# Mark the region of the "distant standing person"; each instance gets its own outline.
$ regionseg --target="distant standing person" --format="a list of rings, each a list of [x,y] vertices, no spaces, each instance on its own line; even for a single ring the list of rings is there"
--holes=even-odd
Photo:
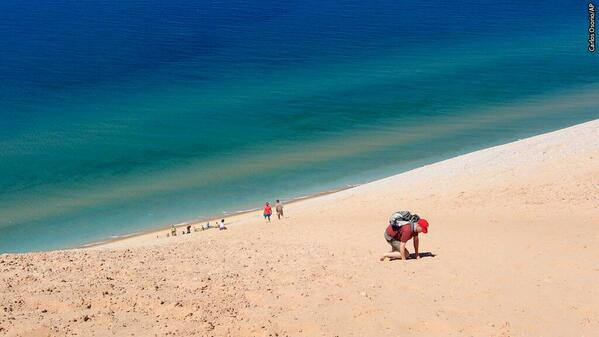
[[[264,208],[264,210],[263,214],[265,219],[268,219],[269,223],[272,213],[272,209],[269,203],[267,201]]]
[[[279,201],[281,200],[276,200],[276,204],[275,207],[277,214],[277,216],[279,220],[283,217],[284,217],[283,208],[283,204]]]

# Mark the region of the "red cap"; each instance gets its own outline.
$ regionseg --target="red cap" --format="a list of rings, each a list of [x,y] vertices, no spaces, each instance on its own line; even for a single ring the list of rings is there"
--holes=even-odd
[[[421,228],[423,233],[428,233],[428,229],[429,223],[424,219],[419,219],[417,222],[417,223]]]

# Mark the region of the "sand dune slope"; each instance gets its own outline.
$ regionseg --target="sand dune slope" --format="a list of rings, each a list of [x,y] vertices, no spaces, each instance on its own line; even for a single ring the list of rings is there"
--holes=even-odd
[[[257,212],[236,217],[227,232],[212,230],[185,236],[157,239],[155,234],[137,237],[92,249],[0,256],[0,335],[15,336],[475,336],[599,336],[599,190],[599,119],[563,130],[468,154],[344,191],[288,205],[286,219],[266,224]],[[434,254],[419,260],[379,262],[378,257],[389,248],[382,237],[388,215],[398,209],[412,209],[431,222],[430,233],[421,238],[421,251]]]

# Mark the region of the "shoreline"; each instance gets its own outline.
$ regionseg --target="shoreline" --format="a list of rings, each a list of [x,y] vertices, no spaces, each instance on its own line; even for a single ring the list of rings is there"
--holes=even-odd
[[[60,249],[55,249],[64,251],[73,250],[99,248],[127,240],[134,239],[139,237],[152,236],[165,232],[170,232],[170,227],[153,229],[121,235],[117,237],[75,246],[75,247]],[[198,219],[190,220],[175,224],[174,225],[177,231],[189,225],[193,226],[202,225],[206,222],[213,222],[221,219],[234,218],[262,210],[262,208],[256,208],[224,213],[220,216],[208,216]],[[354,184],[315,193],[284,200],[283,203],[286,206],[294,204],[301,201],[308,200],[322,196],[332,194],[357,187],[364,184]],[[18,254],[37,253],[35,252],[24,252]],[[234,221],[232,222],[227,222],[227,224],[235,223]],[[16,253],[8,253],[12,255]]]
[[[301,200],[318,197],[320,195],[333,193],[358,186],[369,184],[376,181],[384,179],[429,165],[441,162],[480,151],[508,144],[569,128],[586,123],[592,122],[592,120],[577,124],[565,126],[560,129],[548,131],[526,137],[520,137],[512,139],[504,139],[503,142],[487,144],[487,147],[479,148],[475,146],[466,148],[443,154],[430,158],[419,164],[406,168],[388,169],[384,172],[380,171],[375,174],[365,175],[358,179],[354,179],[351,183],[358,182],[353,184],[347,184],[340,187],[293,198],[288,201],[283,200],[285,204],[290,203],[294,203]],[[39,248],[26,251],[12,251],[0,252],[0,255],[5,254],[23,254],[39,252],[46,252],[60,250],[68,250],[93,248],[141,236],[145,236],[163,231],[168,229],[171,223],[148,226],[146,229],[138,229],[118,235],[108,235],[105,237],[100,237],[95,240],[86,242],[82,240],[76,240],[82,243],[67,244],[59,248],[39,249]],[[249,209],[197,217],[176,223],[175,226],[178,230],[188,224],[195,225],[205,221],[212,221],[226,217],[234,217],[257,211],[259,208]]]
[[[432,165],[438,164],[492,149],[518,143],[530,139],[547,135],[590,123],[592,123],[597,120],[592,120],[586,122],[547,132],[528,137],[515,140],[456,155],[452,157],[446,158],[427,164],[396,173],[366,181],[363,183],[347,185],[336,188],[307,195],[300,196],[283,201],[285,206],[293,205],[299,202],[317,198],[323,196],[333,194],[362,186],[367,186],[371,184],[405,174]],[[157,239],[157,235],[165,234],[170,232],[170,224],[162,226],[120,235],[83,244],[79,244],[63,248],[46,250],[22,252],[10,252],[0,253],[0,256],[4,254],[21,254],[40,253],[56,251],[66,251],[92,249],[99,249],[128,241],[149,238]],[[224,213],[220,215],[214,215],[192,219],[174,224],[178,232],[188,225],[195,226],[209,222],[213,222],[223,218],[232,220],[227,222],[227,224],[235,223],[246,216],[255,212],[259,212],[261,208],[248,209]]]

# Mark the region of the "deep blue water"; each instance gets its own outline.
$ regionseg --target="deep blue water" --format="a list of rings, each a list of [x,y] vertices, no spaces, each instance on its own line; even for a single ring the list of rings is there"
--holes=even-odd
[[[0,253],[63,248],[222,212],[257,207],[276,198],[285,199],[378,178],[469,151],[599,118],[598,55],[587,52],[587,5],[578,1],[511,2],[463,2],[335,1],[83,1],[27,1],[7,0],[0,2],[0,180]]]

